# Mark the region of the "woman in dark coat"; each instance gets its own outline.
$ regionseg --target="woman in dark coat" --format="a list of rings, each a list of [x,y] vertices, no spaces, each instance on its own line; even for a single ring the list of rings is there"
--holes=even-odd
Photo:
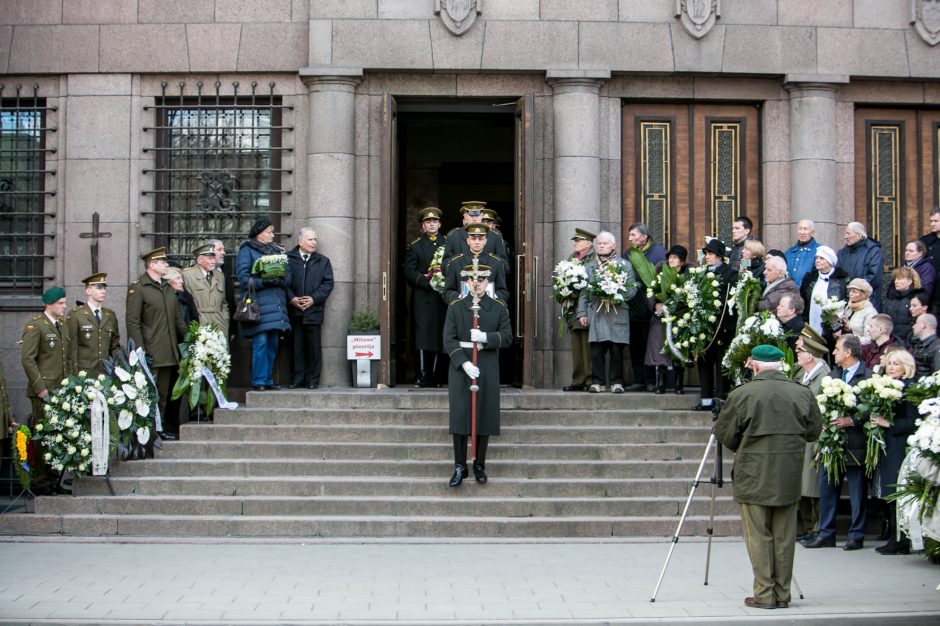
[[[663,321],[663,313],[664,304],[655,297],[648,297],[648,303],[654,314],[650,321],[644,365],[655,368],[655,393],[664,394],[667,387],[673,388],[676,394],[684,394],[684,369],[681,362],[674,362],[672,358],[663,352],[665,341],[665,325]],[[686,248],[680,245],[673,245],[667,253],[666,264],[676,270],[677,274],[684,274],[688,268],[686,261],[689,253]],[[663,262],[657,265],[657,273],[662,274]]]
[[[249,287],[253,290],[255,299],[259,306],[260,318],[258,322],[241,322],[241,334],[252,341],[251,385],[254,390],[279,389],[273,378],[273,364],[278,351],[279,335],[290,330],[285,287],[290,280],[290,265],[287,266],[287,276],[267,279],[252,274],[253,263],[262,256],[284,254],[284,250],[274,242],[274,228],[269,219],[261,218],[254,223],[248,234],[249,239],[240,246],[236,258],[235,269],[243,295],[248,293]]]
[[[194,321],[199,322],[197,307],[192,296],[185,288],[183,279],[179,268],[171,267],[164,276],[164,280],[169,284],[176,294],[179,305],[181,318],[187,327]]]
[[[910,303],[912,296],[919,292],[920,284],[920,278],[916,271],[909,267],[899,267],[892,272],[892,280],[889,284],[883,306],[883,312],[891,317],[894,323],[893,334],[903,341],[905,345],[909,346],[912,335],[914,320],[910,310]]]
[[[896,407],[892,424],[880,416],[872,416],[871,421],[884,429],[885,450],[879,464],[880,482],[880,496],[883,500],[894,493],[901,467],[906,454],[907,438],[916,430],[917,410],[911,402],[903,400]],[[915,364],[913,356],[908,351],[898,350],[885,355],[886,374],[892,378],[901,380],[906,388],[914,382]],[[897,539],[896,512],[897,502],[890,502],[887,508],[887,519],[890,536],[888,543],[875,549],[882,554],[909,554],[910,542],[906,536]]]
[[[818,246],[816,253],[813,270],[804,277],[800,290],[800,294],[804,302],[803,319],[818,333],[823,336],[830,353],[835,345],[834,329],[823,322],[821,318],[821,305],[819,300],[827,301],[833,297],[839,300],[847,300],[847,284],[849,280],[848,274],[842,269],[836,266],[838,256],[829,246]]]
[[[926,294],[928,302],[932,296],[936,282],[936,271],[930,258],[927,257],[927,249],[923,241],[917,239],[907,243],[905,247],[905,258],[906,266],[916,271],[919,277],[921,286],[920,287]]]

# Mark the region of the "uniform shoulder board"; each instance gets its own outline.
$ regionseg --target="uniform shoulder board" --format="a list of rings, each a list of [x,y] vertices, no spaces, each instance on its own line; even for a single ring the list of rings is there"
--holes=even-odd
[[[418,243],[421,239],[421,237],[418,237],[413,241],[409,243],[407,247],[409,248],[413,246]]]
[[[84,307],[84,305],[79,305],[74,307],[69,311],[72,312],[77,312],[81,311]]]
[[[455,233],[461,229],[463,227],[456,227],[452,229],[447,233],[447,237],[451,236],[450,235]]]
[[[501,299],[497,298],[492,298],[494,302],[495,302],[500,304],[508,309],[509,308],[507,303]]]

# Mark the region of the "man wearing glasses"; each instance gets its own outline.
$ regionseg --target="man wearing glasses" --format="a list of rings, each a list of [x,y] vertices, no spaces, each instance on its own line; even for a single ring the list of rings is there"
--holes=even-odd
[[[120,349],[120,333],[117,317],[113,310],[103,306],[107,288],[107,273],[97,273],[83,279],[85,286],[86,303],[72,308],[67,315],[66,324],[70,338],[71,361],[76,371],[86,371],[89,378],[94,378],[103,373],[102,364]]]

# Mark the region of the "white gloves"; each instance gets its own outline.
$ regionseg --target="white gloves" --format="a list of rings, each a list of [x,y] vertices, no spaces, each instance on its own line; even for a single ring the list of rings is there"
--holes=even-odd
[[[470,361],[466,361],[462,364],[462,368],[469,378],[474,379],[478,378],[481,370]]]
[[[472,342],[477,343],[481,343],[485,344],[487,341],[487,333],[478,329],[471,329],[470,334],[470,338]]]

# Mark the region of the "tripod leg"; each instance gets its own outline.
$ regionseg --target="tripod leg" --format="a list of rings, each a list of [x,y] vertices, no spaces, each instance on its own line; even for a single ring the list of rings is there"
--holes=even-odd
[[[706,531],[708,536],[704,584],[706,586],[708,585],[708,581],[710,568],[710,561],[712,546],[712,541],[714,533],[714,518],[716,495],[716,481],[713,479],[711,487],[711,494],[710,509],[709,524]]]
[[[665,575],[667,568],[676,545],[678,542],[681,529],[686,517],[696,490],[700,482],[702,473],[712,446],[717,441],[715,435],[714,430],[712,430],[706,448],[699,466],[683,511],[674,534],[672,538],[670,548],[660,574],[650,602],[655,602],[655,600]]]
[[[800,599],[804,599],[804,596],[800,587],[795,577],[796,576],[791,576],[791,581],[794,586],[795,586]]]

